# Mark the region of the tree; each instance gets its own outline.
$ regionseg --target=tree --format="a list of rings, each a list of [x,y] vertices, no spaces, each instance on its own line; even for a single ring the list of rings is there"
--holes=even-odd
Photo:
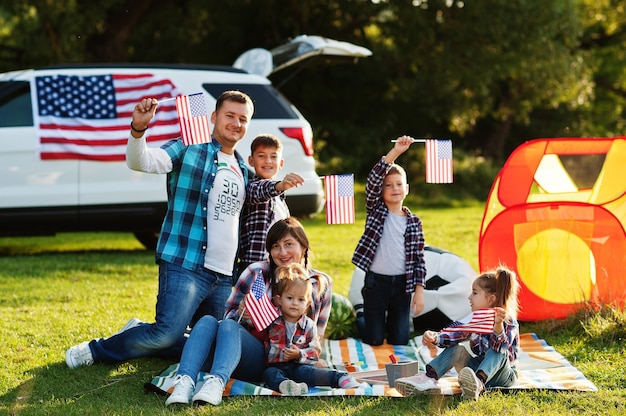
[[[620,134],[625,121],[626,76],[622,60],[626,44],[626,11],[619,0],[555,0],[547,2],[522,0],[489,0],[473,1],[445,0],[229,0],[174,0],[160,3],[153,0],[104,0],[96,2],[33,0],[0,0],[0,42],[7,60],[0,63],[6,69],[62,63],[99,62],[160,62],[213,64],[231,64],[241,52],[254,47],[271,48],[298,34],[316,34],[357,43],[373,50],[374,55],[353,65],[305,68],[292,79],[290,70],[272,76],[272,80],[294,101],[314,126],[321,169],[368,172],[371,157],[387,148],[389,139],[401,134],[454,138],[455,148],[501,160],[522,141],[537,136],[595,134]]]

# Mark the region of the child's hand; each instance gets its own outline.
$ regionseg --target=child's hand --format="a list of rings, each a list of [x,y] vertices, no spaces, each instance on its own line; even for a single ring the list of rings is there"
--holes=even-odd
[[[412,137],[405,135],[397,138],[394,148],[395,149],[402,153],[406,151],[414,141]]]
[[[387,163],[393,163],[398,156],[406,151],[414,141],[412,137],[404,135],[399,137],[395,141],[394,147],[387,153],[384,157]]]
[[[437,332],[428,330],[430,331],[425,331],[422,336],[422,344],[428,346],[434,344],[437,338],[438,334]]]
[[[495,316],[494,320],[496,325],[499,325],[506,321],[507,316],[506,311],[504,308],[500,307],[494,307],[495,312]]]
[[[287,173],[281,182],[278,183],[276,189],[280,192],[282,192],[292,188],[300,186],[304,184],[304,178],[296,173]]]
[[[431,358],[435,358],[438,354],[438,350],[436,345],[435,344],[438,334],[437,332],[431,331],[426,331],[422,336],[422,342],[424,346],[426,346],[429,351]]]
[[[412,313],[416,316],[420,314],[423,310],[425,306],[424,293],[424,287],[420,285],[417,285],[411,303],[411,309]]]
[[[289,346],[283,349],[283,356],[286,361],[300,360],[300,350],[296,347],[292,345]]]

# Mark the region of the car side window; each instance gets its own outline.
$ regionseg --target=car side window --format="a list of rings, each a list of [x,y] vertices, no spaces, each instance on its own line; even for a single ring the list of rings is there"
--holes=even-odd
[[[238,90],[246,93],[252,98],[255,107],[252,119],[298,119],[298,115],[292,109],[289,102],[280,92],[269,85],[257,84],[247,84],[239,83],[235,84],[221,83],[204,83],[203,88],[212,96],[216,98],[224,91],[229,90]]]
[[[31,98],[30,91],[30,84],[25,81],[13,81],[9,82],[0,82],[0,127],[10,127],[33,126],[33,119]]]

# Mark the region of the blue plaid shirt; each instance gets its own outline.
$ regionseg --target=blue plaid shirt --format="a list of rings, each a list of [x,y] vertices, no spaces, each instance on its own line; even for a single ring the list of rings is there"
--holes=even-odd
[[[173,170],[168,174],[168,207],[162,227],[156,253],[156,259],[169,262],[190,270],[199,270],[203,268],[207,242],[207,209],[209,192],[212,187],[217,172],[218,160],[218,152],[222,146],[214,139],[209,143],[186,146],[178,139],[167,142],[162,147],[172,159]],[[247,167],[240,155],[235,152],[246,186],[248,182]],[[238,235],[231,237],[239,239]]]
[[[361,269],[367,272],[371,266],[383,232],[384,223],[389,211],[382,198],[382,188],[385,175],[392,166],[381,157],[368,176],[366,186],[366,208],[367,212],[364,232],[354,252],[352,263]],[[406,207],[402,207],[407,217],[407,222],[405,234],[405,244],[406,293],[413,293],[417,285],[425,286],[426,269],[424,257],[424,249],[425,241],[423,233],[421,220]]]

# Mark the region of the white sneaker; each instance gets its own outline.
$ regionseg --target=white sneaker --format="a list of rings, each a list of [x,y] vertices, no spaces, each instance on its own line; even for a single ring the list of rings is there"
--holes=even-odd
[[[369,384],[365,383],[361,383],[356,380],[353,376],[347,375],[343,375],[339,380],[339,387],[343,389],[349,389],[365,388],[370,387]]]
[[[81,366],[91,366],[94,362],[93,357],[89,345],[89,341],[85,341],[77,345],[70,347],[66,352],[65,357],[67,366],[71,369]]]
[[[462,391],[462,395],[465,399],[477,401],[479,396],[484,390],[484,386],[481,380],[477,377],[475,373],[471,368],[465,367],[459,372],[458,379]]]
[[[425,373],[421,373],[410,377],[399,378],[395,380],[394,386],[398,392],[404,396],[410,396],[418,394],[441,394],[441,390],[436,380],[425,375]]]
[[[196,403],[201,404],[209,403],[215,406],[219,405],[222,401],[222,396],[224,389],[224,384],[221,379],[210,374],[206,379],[202,387],[193,397],[193,403],[196,404]]]
[[[168,398],[165,403],[166,407],[172,404],[190,404],[194,389],[195,384],[191,377],[187,375],[182,375],[184,376],[177,375],[173,384],[175,388]]]
[[[283,380],[279,385],[279,390],[281,394],[288,396],[299,396],[308,393],[308,385],[305,383],[298,383],[292,380]]]

